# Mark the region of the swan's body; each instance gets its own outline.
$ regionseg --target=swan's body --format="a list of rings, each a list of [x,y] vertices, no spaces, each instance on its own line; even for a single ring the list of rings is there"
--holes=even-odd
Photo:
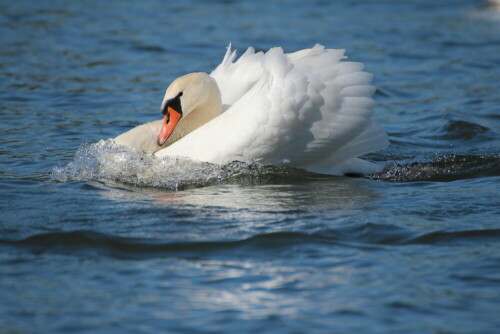
[[[202,73],[193,73],[176,79],[167,90],[162,106],[166,119],[141,125],[115,138],[117,143],[156,153],[157,157],[178,156],[220,164],[228,163],[235,160],[246,161],[254,160],[271,164],[286,164],[316,172],[341,175],[345,173],[373,173],[379,168],[375,165],[357,157],[384,148],[388,145],[387,137],[383,129],[371,120],[375,103],[371,97],[376,88],[370,85],[372,75],[363,71],[363,64],[341,61],[344,57],[344,50],[328,50],[317,44],[314,48],[286,54],[279,48],[274,48],[265,53],[255,53],[251,47],[235,62],[236,53],[229,48],[221,64],[209,75]],[[179,121],[172,132],[167,121],[177,108],[181,108]],[[160,147],[157,142],[161,143],[166,138],[166,142]]]

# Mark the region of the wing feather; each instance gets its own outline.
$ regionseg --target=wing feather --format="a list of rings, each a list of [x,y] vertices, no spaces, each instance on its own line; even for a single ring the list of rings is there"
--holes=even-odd
[[[344,61],[344,50],[329,50],[318,44],[312,48],[285,55],[281,48],[274,48],[265,53],[250,48],[235,62],[236,54],[229,46],[223,61],[211,74],[219,86],[224,104],[229,106],[223,114],[162,151],[167,151],[162,155],[179,155],[217,163],[224,163],[235,160],[255,160],[273,164],[286,163],[314,170],[314,166],[322,166],[319,171],[365,154],[385,147],[387,143],[385,132],[371,120],[375,103],[371,97],[375,89],[370,83],[373,75],[363,71],[364,66],[360,63]]]

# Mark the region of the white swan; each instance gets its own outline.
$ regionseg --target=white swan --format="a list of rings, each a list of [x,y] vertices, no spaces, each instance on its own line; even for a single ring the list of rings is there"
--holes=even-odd
[[[273,48],[265,53],[250,48],[235,62],[236,52],[229,47],[222,62],[210,75],[203,73],[191,73],[177,79],[167,88],[161,109],[165,119],[139,126],[115,138],[116,143],[155,153],[158,157],[181,156],[196,160],[222,164],[236,160],[288,165],[326,174],[341,175],[348,173],[372,173],[379,169],[377,165],[357,158],[362,155],[385,148],[388,144],[387,136],[381,127],[371,120],[375,103],[371,97],[375,90],[370,84],[373,75],[363,71],[363,64],[344,61],[344,50],[326,49],[320,45],[285,55],[280,48]]]

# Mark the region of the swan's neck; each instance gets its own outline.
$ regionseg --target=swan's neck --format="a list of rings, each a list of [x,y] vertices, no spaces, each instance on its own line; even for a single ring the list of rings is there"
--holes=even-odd
[[[176,80],[171,86],[177,82],[178,85],[183,84],[187,87],[184,95],[183,108],[185,108],[185,115],[181,118],[168,139],[162,146],[158,146],[157,141],[157,137],[163,125],[164,120],[160,120],[144,124],[133,129],[115,138],[115,142],[119,144],[135,148],[139,150],[152,153],[165,148],[179,140],[216,117],[221,114],[222,110],[221,94],[219,89],[215,80],[205,73],[191,73]]]

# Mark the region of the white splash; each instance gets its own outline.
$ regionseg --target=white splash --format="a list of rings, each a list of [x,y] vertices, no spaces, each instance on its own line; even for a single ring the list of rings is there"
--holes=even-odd
[[[77,151],[73,160],[65,166],[55,167],[52,172],[52,180],[58,182],[101,180],[111,180],[138,186],[156,187],[175,190],[226,183],[272,183],[284,179],[300,179],[309,174],[303,171],[286,167],[278,167],[260,164],[256,162],[245,163],[241,162],[233,162],[223,166],[205,162],[201,162],[179,157],[167,157],[159,158],[151,154],[139,152],[134,149],[116,144],[112,138],[92,144],[82,144]]]

